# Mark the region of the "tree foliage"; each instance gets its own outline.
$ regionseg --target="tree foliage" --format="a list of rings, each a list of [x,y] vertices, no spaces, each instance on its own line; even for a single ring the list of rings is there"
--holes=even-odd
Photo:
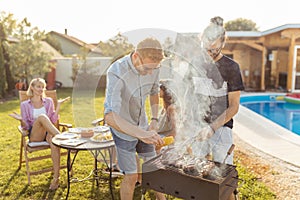
[[[120,34],[122,33],[118,33],[116,36],[110,39],[106,42],[99,41],[98,46],[101,50],[104,56],[113,57],[113,61],[114,60],[117,58],[134,50],[134,45],[128,42],[128,38],[122,35]]]
[[[25,40],[21,39],[18,43],[11,44],[9,47],[9,52],[11,60],[11,69],[13,73],[13,77],[17,80],[22,79],[30,80],[35,77],[44,77],[46,72],[48,72],[50,68],[49,67],[49,62],[51,58],[49,54],[45,52],[41,51],[41,45],[37,40],[36,42],[29,40]]]
[[[110,39],[107,42],[103,42],[101,40],[98,44],[98,48],[100,48],[104,56],[113,57],[113,61],[120,57],[134,50],[134,48],[135,48],[133,44],[129,43],[128,38],[120,33],[119,32],[116,36]],[[168,54],[169,47],[170,48],[171,48],[173,43],[171,38],[167,37],[169,38],[166,38],[163,44],[162,43],[163,47],[166,51],[165,53]]]
[[[4,67],[4,59],[2,47],[0,45],[0,76],[3,77],[4,77],[5,68]],[[4,91],[5,86],[5,82],[3,78],[1,78],[0,81],[0,95],[2,98],[5,94],[5,89]],[[3,34],[1,26],[0,29],[0,44],[2,44],[2,37],[3,39],[2,35],[3,37],[2,32]]]
[[[237,19],[226,22],[224,26],[227,32],[228,31],[257,31],[259,30],[257,26],[256,27],[256,23],[251,20],[242,18],[237,18]]]
[[[4,60],[4,65],[1,65],[0,68],[4,67],[6,82],[6,84],[0,86],[0,90],[5,90],[10,93],[14,88],[14,84],[21,79],[25,79],[27,83],[34,77],[44,77],[45,73],[49,71],[49,61],[51,58],[51,54],[47,52],[42,49],[41,41],[45,38],[45,33],[40,31],[36,26],[32,28],[30,22],[25,18],[19,22],[15,18],[14,20],[13,14],[2,12],[0,18],[1,36],[1,48]]]
[[[61,45],[57,39],[56,40],[53,36],[52,37],[50,33],[47,33],[45,36],[44,42],[45,41],[55,49],[62,54],[62,49]]]

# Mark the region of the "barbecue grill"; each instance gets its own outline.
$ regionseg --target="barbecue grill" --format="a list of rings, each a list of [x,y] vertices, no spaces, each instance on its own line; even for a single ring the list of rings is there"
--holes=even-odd
[[[169,164],[166,164],[162,158],[162,153],[156,157],[144,163],[143,164],[142,183],[142,187],[144,194],[146,191],[146,189],[151,189],[156,191],[174,196],[180,198],[194,200],[204,199],[215,200],[227,200],[230,196],[236,189],[238,185],[238,173],[235,166],[227,164],[210,161],[206,161],[211,167],[213,163],[214,168],[222,168],[222,172],[218,175],[212,175],[207,170],[206,173],[199,173],[191,168],[191,165],[183,167],[178,166]]]

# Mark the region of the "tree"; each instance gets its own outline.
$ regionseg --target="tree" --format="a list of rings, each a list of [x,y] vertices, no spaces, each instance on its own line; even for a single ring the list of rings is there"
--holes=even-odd
[[[5,73],[4,64],[4,59],[3,54],[2,45],[0,45],[0,77],[4,77],[4,71]],[[1,78],[0,81],[0,97],[4,97],[5,93],[5,89],[4,91],[5,86],[5,82],[3,78]],[[2,39],[3,41],[4,36],[1,24],[0,25],[0,44],[2,44]]]
[[[80,53],[79,55],[73,55],[72,58],[72,74],[71,78],[74,84],[78,74],[79,70],[82,69],[83,73],[87,73],[88,70],[87,59],[89,51],[89,49],[84,46],[84,47],[81,48]]]
[[[226,22],[224,26],[227,32],[228,31],[258,31],[258,28],[256,27],[256,23],[251,20],[242,18],[237,18],[237,19],[230,21]]]
[[[4,12],[1,12],[0,19],[0,32],[1,36],[0,43],[0,50],[3,57],[3,65],[0,66],[2,68],[0,71],[2,71],[1,75],[2,79],[6,81],[6,84],[4,83],[0,85],[0,90],[3,92],[2,97],[4,97],[6,90],[11,92],[14,88],[14,82],[10,69],[10,59],[6,46],[8,42],[7,36],[11,33],[13,32],[13,30],[16,26],[16,20],[13,19],[13,15],[11,14],[6,15]]]
[[[120,34],[122,33],[118,33],[116,36],[110,39],[106,43],[101,41],[98,44],[98,45],[102,52],[104,56],[113,57],[113,61],[114,60],[117,58],[134,50],[134,45],[129,43],[128,40],[128,38],[122,35]]]
[[[24,79],[27,84],[32,78],[37,77],[44,77],[46,72],[50,71],[50,65],[49,61],[51,60],[49,53],[43,52],[41,49],[41,45],[38,41],[34,41],[21,39],[18,43],[11,44],[9,47],[9,51],[10,57],[12,61],[10,67],[13,73],[13,77],[18,80],[20,79]]]
[[[43,51],[40,41],[45,40],[45,33],[40,31],[36,26],[32,28],[30,23],[28,21],[26,17],[20,22],[13,18],[13,14],[7,14],[2,11],[0,18],[0,24],[2,28],[2,34],[1,46],[4,59],[4,64],[7,87],[4,86],[9,94],[13,90],[16,82],[23,78],[28,82],[30,80],[35,76],[44,77],[45,73],[49,70],[50,53]],[[0,88],[2,90],[4,88]]]
[[[45,38],[44,41],[45,41],[55,49],[59,52],[62,53],[62,50],[61,45],[57,39],[56,40],[53,36],[52,37],[50,33],[47,33]]]

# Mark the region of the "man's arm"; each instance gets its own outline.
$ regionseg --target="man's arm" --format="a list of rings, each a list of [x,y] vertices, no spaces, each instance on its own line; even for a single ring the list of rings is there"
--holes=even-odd
[[[240,99],[240,91],[236,91],[232,92],[229,92],[228,95],[229,106],[228,107],[219,117],[208,126],[202,129],[199,133],[199,138],[200,140],[204,140],[209,138],[213,135],[215,131],[221,127],[226,123],[232,118],[233,118],[236,113],[237,113],[239,109]]]
[[[150,99],[149,97],[150,102],[152,118],[158,119],[158,115],[159,103],[159,95],[157,94],[155,95],[150,95]],[[158,120],[151,120],[149,130],[156,130],[157,128],[157,124]]]
[[[240,99],[240,91],[236,91],[232,92],[229,92],[228,95],[229,106],[228,107],[214,122],[209,125],[214,129],[212,130],[216,130],[221,127],[236,115],[239,109]]]
[[[146,143],[150,144],[161,145],[164,143],[163,141],[158,134],[154,131],[147,131],[140,128],[139,127],[132,124],[122,118],[122,117],[117,114],[113,112],[108,112],[104,117],[106,123],[110,126],[118,131],[123,133],[137,138],[141,140]]]

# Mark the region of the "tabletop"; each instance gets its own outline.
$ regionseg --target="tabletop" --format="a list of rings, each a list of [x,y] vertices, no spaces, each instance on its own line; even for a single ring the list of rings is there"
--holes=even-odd
[[[53,138],[52,139],[52,143],[60,147],[65,149],[76,150],[98,150],[110,148],[115,146],[115,144],[113,140],[103,141],[96,141],[91,138],[82,138],[81,139],[80,134],[75,134],[76,136],[68,138],[66,137],[62,139],[63,138],[58,136],[61,135],[63,134],[59,134]],[[64,134],[74,134],[74,133],[65,132]]]

